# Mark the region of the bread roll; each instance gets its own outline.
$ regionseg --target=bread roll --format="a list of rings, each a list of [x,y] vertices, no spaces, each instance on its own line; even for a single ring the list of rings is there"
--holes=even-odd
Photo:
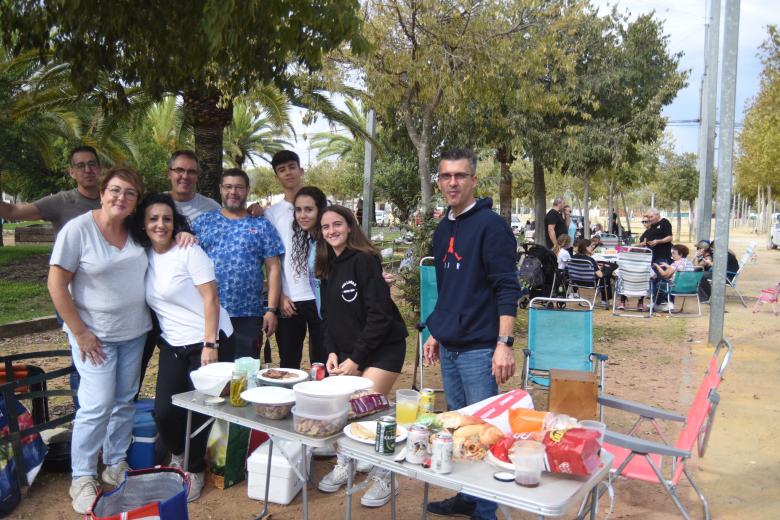
[[[440,423],[443,428],[454,430],[466,426],[471,425],[484,424],[483,420],[473,416],[465,415],[455,411],[441,413],[437,417],[437,422]]]

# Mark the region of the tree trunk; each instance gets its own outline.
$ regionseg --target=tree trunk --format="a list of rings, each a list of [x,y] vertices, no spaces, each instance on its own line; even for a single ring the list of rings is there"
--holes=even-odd
[[[546,211],[546,189],[544,175],[544,169],[540,160],[534,157],[533,160],[534,200],[535,228],[535,244],[546,245],[545,233],[546,233],[544,222]]]
[[[589,239],[591,235],[590,232],[589,209],[589,173],[585,172],[583,180],[584,189],[583,196],[583,206],[584,230],[584,238]]]
[[[695,214],[694,216],[695,200],[689,200],[689,216],[688,237],[688,241],[692,241],[693,232],[694,226]]]
[[[676,210],[677,214],[676,221],[676,230],[677,240],[681,242],[681,200],[677,198],[676,203]]]
[[[512,174],[510,170],[510,165],[514,158],[506,145],[501,145],[497,151],[497,159],[500,165],[500,169],[499,202],[500,214],[507,224],[511,226],[511,220],[512,184]]]
[[[624,193],[622,191],[620,192],[621,200],[622,204],[625,215],[626,225],[626,230],[630,236],[631,232],[631,226],[630,215],[627,208],[625,201]]]
[[[613,233],[617,234],[617,229],[613,230],[613,224],[614,202],[614,188],[615,182],[613,177],[609,184],[608,205],[607,220],[607,224],[605,228],[608,233]]]
[[[232,101],[220,106],[220,93],[203,89],[194,89],[183,94],[183,109],[191,117],[195,142],[195,151],[198,156],[200,166],[199,181],[199,192],[218,201],[221,200],[219,186],[222,171],[224,130],[229,124],[232,119],[233,107]]]
[[[4,219],[0,218],[0,247],[4,247],[3,231],[3,227]],[[0,201],[2,201],[3,188],[2,175],[2,169],[0,169]]]

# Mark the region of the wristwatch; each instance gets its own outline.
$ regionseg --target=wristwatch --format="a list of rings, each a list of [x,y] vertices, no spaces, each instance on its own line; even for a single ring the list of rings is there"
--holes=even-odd
[[[278,307],[267,307],[266,313],[267,312],[271,312],[274,314],[278,314]]]
[[[512,336],[498,336],[497,339],[497,343],[503,343],[507,345],[508,347],[512,347],[512,346],[514,342],[514,337]]]
[[[220,349],[219,348],[219,343],[217,342],[204,342],[203,345],[204,348],[210,348],[216,350]]]

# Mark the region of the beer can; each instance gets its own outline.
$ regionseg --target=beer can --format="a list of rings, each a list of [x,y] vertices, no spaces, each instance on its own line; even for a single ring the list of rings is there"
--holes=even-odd
[[[324,363],[312,363],[310,369],[309,373],[310,377],[310,380],[315,381],[319,381],[325,378],[326,369]]]
[[[452,435],[447,432],[442,431],[435,435],[432,443],[431,454],[431,468],[435,473],[446,474],[452,472],[453,446],[453,440]]]
[[[392,416],[382,416],[377,422],[375,444],[375,452],[382,454],[394,454],[396,443],[396,419]]]
[[[428,427],[422,424],[414,424],[409,429],[406,444],[406,461],[415,464],[423,464],[428,458],[429,432]]]
[[[420,413],[434,413],[435,394],[434,390],[430,388],[423,388],[420,392],[420,399],[419,403]]]

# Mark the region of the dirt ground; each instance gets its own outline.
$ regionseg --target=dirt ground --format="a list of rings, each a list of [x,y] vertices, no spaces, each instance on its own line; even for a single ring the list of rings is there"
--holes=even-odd
[[[775,398],[780,380],[779,346],[780,319],[767,309],[757,315],[751,312],[758,291],[780,280],[780,251],[765,250],[760,240],[756,264],[746,268],[738,286],[748,301],[748,309],[743,308],[732,290],[727,293],[726,336],[734,342],[735,354],[720,390],[721,402],[708,451],[703,459],[695,459],[689,467],[709,499],[713,518],[776,518],[780,515],[779,476],[780,451],[774,430],[780,422],[780,406]],[[609,355],[606,383],[606,393],[685,413],[692,399],[712,350],[707,344],[708,309],[705,305],[703,317],[686,319],[661,316],[649,320],[615,318],[602,309],[595,312],[595,350]],[[11,518],[50,520],[75,518],[67,496],[70,475],[41,473]],[[620,480],[616,482],[612,518],[680,518],[673,503],[658,486]],[[200,500],[189,505],[192,520],[256,517],[263,505],[246,497],[246,482],[223,491],[207,486]],[[54,331],[0,341],[0,350],[6,353],[64,346],[63,334]],[[324,494],[310,487],[310,514],[314,520],[341,517],[344,513],[344,493]],[[423,484],[400,477],[399,519],[419,517]],[[300,494],[289,506],[270,505],[273,519],[297,519],[303,517]],[[694,518],[702,518],[701,506],[691,487],[684,482],[679,489],[682,499]],[[377,511],[361,507],[356,497],[354,515],[356,519],[389,518],[389,505]],[[732,234],[730,247],[739,257],[754,236],[738,232]],[[610,429],[620,431],[630,424],[630,418],[607,412],[606,419]],[[315,460],[313,467],[315,482],[331,469],[332,460]],[[408,360],[397,387],[411,386],[413,357]],[[431,500],[437,500],[451,495],[447,490],[431,488]],[[606,494],[598,518],[605,518],[611,506]],[[438,369],[428,371],[431,387],[438,383]],[[153,380],[148,376],[143,390],[148,396],[153,390]],[[547,401],[544,395],[534,394],[538,409]],[[530,518],[528,514],[512,510],[513,519]],[[525,330],[518,333],[519,352],[525,342]],[[57,402],[54,409],[66,409],[67,403]]]

